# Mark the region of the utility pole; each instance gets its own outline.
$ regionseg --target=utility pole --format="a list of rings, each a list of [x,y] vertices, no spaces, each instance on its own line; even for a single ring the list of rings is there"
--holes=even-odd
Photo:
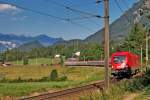
[[[17,66],[18,64],[18,51],[19,51],[17,46]]]
[[[105,44],[104,48],[105,60],[104,58],[105,62],[104,64],[105,68],[105,88],[108,89],[109,87],[109,0],[104,0],[104,25],[105,23],[104,28],[104,46]]]
[[[143,65],[143,58],[142,53],[143,55],[143,49],[141,44],[141,68]]]
[[[148,32],[146,32],[146,71],[147,71],[148,59]]]
[[[36,56],[35,60],[36,66],[38,62],[37,61],[37,52],[38,52],[36,48]]]

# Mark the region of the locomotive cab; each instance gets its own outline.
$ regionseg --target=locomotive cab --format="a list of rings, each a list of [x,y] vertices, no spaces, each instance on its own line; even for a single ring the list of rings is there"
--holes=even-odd
[[[133,69],[137,69],[139,65],[139,58],[138,56],[133,54],[129,52],[115,52],[117,53],[113,53],[111,57],[111,62],[112,72],[111,74],[116,78],[124,78],[124,77],[128,78],[132,75],[132,71]]]
[[[116,77],[116,78],[127,77],[125,76],[130,76],[131,73],[130,70],[129,66],[127,64],[127,56],[125,55],[117,55],[113,57],[112,60],[112,64],[113,62],[112,67],[112,75]]]

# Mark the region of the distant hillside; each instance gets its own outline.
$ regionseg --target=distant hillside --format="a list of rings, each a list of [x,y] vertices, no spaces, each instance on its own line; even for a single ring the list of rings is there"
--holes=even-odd
[[[110,25],[110,39],[117,42],[120,41],[126,37],[131,30],[133,23],[134,25],[135,17],[135,12],[136,12],[142,7],[143,3],[143,1],[141,1],[133,5],[133,7],[128,10],[119,18]],[[83,41],[88,42],[96,42],[101,43],[103,41],[104,29],[102,29],[98,31],[92,35],[89,36]]]
[[[33,42],[29,42],[22,45],[17,48],[21,51],[29,51],[35,48],[40,48],[45,47],[38,41],[31,41]]]
[[[66,40],[59,42],[58,42],[53,45],[59,45],[63,44],[70,45],[76,45],[80,43],[83,43],[83,40],[77,39],[71,39],[73,40],[64,41]]]
[[[23,45],[25,43],[29,43],[35,41],[37,41],[44,46],[49,46],[55,44],[55,43],[65,41],[61,38],[53,38],[46,35],[39,35],[34,37],[28,36],[29,37],[21,35],[22,36],[20,36],[12,34],[4,34],[0,33],[0,46],[1,44],[0,49],[0,51],[5,51],[6,49],[10,49],[18,47],[21,45]]]
[[[126,37],[127,37],[131,30],[134,23],[138,20],[139,20],[139,22],[149,27],[150,29],[150,24],[149,19],[148,21],[146,17],[145,19],[145,14],[148,13],[144,11],[149,7],[150,8],[150,4],[150,0],[140,0],[140,1],[136,3],[128,10],[121,16],[111,24],[110,25],[110,40],[111,40],[117,43],[122,42],[122,40]],[[103,28],[99,30],[95,33],[89,36],[83,40],[75,39],[67,41],[62,42],[58,42],[58,44],[65,43],[65,44],[80,43],[90,43],[88,42],[95,43],[102,43],[104,40],[104,30]],[[140,15],[141,12],[140,11],[142,10],[144,14],[142,15]],[[150,16],[150,9],[149,9],[148,10]],[[144,6],[148,6],[146,7]]]

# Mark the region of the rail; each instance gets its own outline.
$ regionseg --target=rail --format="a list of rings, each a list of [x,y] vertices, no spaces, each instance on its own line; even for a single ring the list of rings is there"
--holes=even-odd
[[[67,66],[103,66],[104,65],[104,61],[66,61],[64,64]]]
[[[61,97],[65,97],[64,96],[73,94],[81,92],[87,90],[85,91],[92,89],[98,89],[99,87],[99,89],[104,87],[104,81],[100,81],[100,82],[93,83],[88,85],[77,87],[68,89],[55,92],[51,93],[46,93],[35,96],[25,97],[20,98],[19,100],[49,100]]]

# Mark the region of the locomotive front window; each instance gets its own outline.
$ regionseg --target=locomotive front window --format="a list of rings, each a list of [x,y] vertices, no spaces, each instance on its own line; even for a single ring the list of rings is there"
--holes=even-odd
[[[127,56],[114,56],[114,63],[116,64],[123,63],[125,61],[126,57]]]

